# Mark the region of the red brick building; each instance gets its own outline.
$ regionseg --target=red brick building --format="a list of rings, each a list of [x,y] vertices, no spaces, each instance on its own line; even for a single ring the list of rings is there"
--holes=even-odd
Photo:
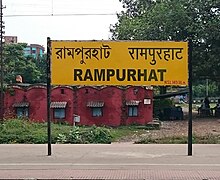
[[[117,87],[113,86],[101,87],[94,87],[84,86],[82,87],[58,86],[51,89],[51,102],[50,106],[51,110],[51,118],[53,122],[66,122],[73,125],[75,115],[76,116],[80,116],[80,122],[76,122],[80,125],[97,125],[116,126],[134,124],[139,124],[143,125],[153,120],[153,106],[152,102],[153,94],[152,90],[144,87]],[[31,120],[35,122],[47,122],[47,91],[45,85],[40,85],[22,86],[18,85],[11,85],[7,90],[4,97],[4,111],[5,118],[20,116],[28,117]]]
[[[17,36],[5,36],[3,37],[4,39],[5,44],[16,43],[18,42]]]

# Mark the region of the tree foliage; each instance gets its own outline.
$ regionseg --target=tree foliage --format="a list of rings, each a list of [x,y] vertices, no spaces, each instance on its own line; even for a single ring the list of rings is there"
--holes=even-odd
[[[201,80],[194,83],[193,90],[193,97],[203,97],[207,96],[214,97],[219,97],[220,95],[220,91],[218,89],[217,83],[215,81],[205,80]]]
[[[26,46],[26,44],[20,43],[16,44],[5,44],[4,49],[4,68],[3,66],[4,74],[4,81],[7,83],[14,83],[17,75],[21,75],[23,78],[23,82],[26,83],[36,83],[44,81],[46,76],[45,69],[44,69],[46,65],[45,61],[44,62],[45,65],[41,65],[43,64],[43,58],[39,60],[39,63],[36,58],[35,60],[33,57],[29,56],[28,57],[24,56],[24,49]]]
[[[46,58],[47,60],[46,54],[43,54],[43,56],[38,56],[37,59],[33,59],[33,57],[30,57],[32,60],[36,65],[37,69],[40,71],[41,75],[39,80],[38,81],[38,82],[45,83],[46,83],[47,79],[47,73],[46,71],[47,67]]]
[[[204,77],[216,80],[216,79],[220,79],[220,45],[219,47],[220,41],[220,0],[214,0],[171,0],[120,0],[123,4],[125,10],[118,14],[118,22],[109,29],[112,33],[112,39],[117,40],[157,40],[180,41],[185,41],[191,38],[193,42],[193,80],[204,78]]]

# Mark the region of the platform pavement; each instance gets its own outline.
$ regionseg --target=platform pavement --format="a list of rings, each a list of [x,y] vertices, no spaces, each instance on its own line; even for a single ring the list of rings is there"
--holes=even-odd
[[[32,144],[17,144],[12,145],[2,144],[0,146],[0,179],[113,179],[126,179],[167,180],[220,180],[220,145],[193,145],[193,156],[187,156],[187,144],[174,144],[170,145],[160,144],[148,144],[144,145],[140,144],[122,143],[112,143],[114,144],[109,144],[70,145],[69,144],[63,145],[52,145],[52,156],[47,156],[47,144],[36,145]]]

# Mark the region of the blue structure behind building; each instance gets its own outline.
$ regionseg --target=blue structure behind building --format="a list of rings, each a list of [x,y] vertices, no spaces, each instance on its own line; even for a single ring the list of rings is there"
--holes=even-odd
[[[27,46],[24,50],[24,55],[27,56],[31,56],[35,58],[42,57],[44,53],[45,49],[43,46],[36,44],[29,44],[31,45],[27,45]]]

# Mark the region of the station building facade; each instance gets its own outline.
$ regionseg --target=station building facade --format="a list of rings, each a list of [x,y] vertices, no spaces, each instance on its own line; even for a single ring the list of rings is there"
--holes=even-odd
[[[64,122],[72,125],[74,123],[81,125],[111,126],[116,127],[122,125],[128,125],[135,124],[144,125],[153,120],[153,90],[148,88],[137,86],[124,87],[108,86],[104,87],[104,86],[95,87],[91,86],[56,86],[51,89],[51,97],[50,110],[52,123],[60,123]],[[21,117],[25,117],[34,122],[47,122],[47,92],[46,85],[39,84],[24,86],[17,84],[8,86],[4,96],[4,118]]]

